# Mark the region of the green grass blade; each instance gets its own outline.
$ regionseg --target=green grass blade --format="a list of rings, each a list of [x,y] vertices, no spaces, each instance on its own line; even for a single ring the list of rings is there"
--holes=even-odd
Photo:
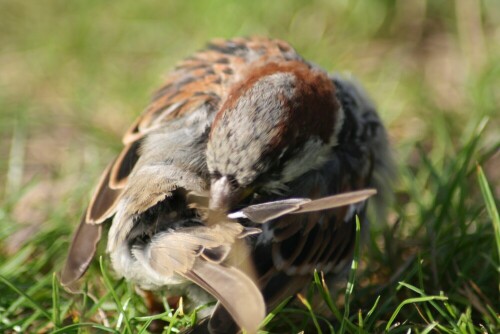
[[[102,256],[100,256],[99,261],[101,272],[103,276],[104,281],[112,296],[115,302],[124,318],[125,326],[129,334],[132,334],[133,332],[130,325],[128,317],[125,311],[126,311],[123,307],[121,302],[117,295],[112,283],[107,274],[104,265]]]
[[[54,271],[52,281],[52,309],[53,307],[52,316],[52,320],[54,325],[56,329],[61,326],[60,325],[60,308],[59,287],[59,282],[57,278],[57,275]]]
[[[329,289],[324,280],[324,279],[319,277],[319,274],[317,270],[315,270],[314,275],[314,280],[319,292],[323,299],[326,303],[330,310],[339,322],[343,321],[342,320],[342,316],[340,312],[333,301]]]
[[[390,318],[386,326],[386,331],[390,331],[389,330],[391,326],[398,314],[404,306],[409,304],[427,302],[435,300],[448,300],[448,298],[444,296],[428,296],[426,297],[421,297],[411,298],[407,299],[400,303]]]
[[[380,294],[376,299],[373,306],[372,307],[368,312],[365,318],[365,322],[367,322],[370,317],[376,309],[380,299]]]
[[[101,331],[118,334],[120,334],[121,333],[117,330],[110,328],[94,323],[88,323],[83,322],[79,323],[66,326],[52,332],[50,333],[53,334],[63,334],[78,330],[82,328],[86,328],[88,327],[100,330]]]
[[[32,255],[34,251],[35,247],[33,245],[29,245],[24,247],[18,251],[15,255],[11,256],[8,260],[1,264],[0,269],[0,274],[7,278],[11,278],[14,273],[19,274],[19,270],[24,270],[23,263],[26,263]]]
[[[421,333],[422,334],[427,334],[431,332],[437,325],[437,323],[432,323],[428,325]]]
[[[356,216],[356,230],[354,250],[354,256],[352,262],[345,294],[345,299],[344,314],[343,319],[341,323],[340,333],[343,334],[345,331],[345,320],[349,319],[350,309],[350,300],[353,292],[355,281],[355,277],[358,266],[360,247],[359,248],[360,228],[360,223],[359,218],[360,217]]]
[[[284,300],[266,316],[262,323],[260,327],[265,327],[277,314],[281,312],[281,311],[288,303],[292,297],[292,295]]]
[[[488,213],[492,221],[495,237],[499,259],[499,265],[500,263],[500,220],[498,210],[496,206],[494,198],[485,175],[481,167],[478,164],[477,168],[478,180]]]
[[[31,326],[33,326],[37,321],[41,314],[41,313],[38,309],[36,310],[26,318],[24,320],[20,328],[19,332],[22,333],[26,333],[33,330],[32,329]]]
[[[172,316],[172,321],[169,321],[169,324],[166,331],[168,333],[166,334],[170,334],[171,333],[174,326],[177,321],[181,310],[179,309],[177,309]]]
[[[19,289],[17,287],[4,277],[0,275],[0,281],[7,285],[10,289],[14,291],[21,296],[28,300],[33,307],[50,320],[52,320],[52,317],[49,312],[47,312],[45,308],[39,304],[28,295]]]
[[[307,300],[306,298],[305,298],[299,293],[297,296],[301,303],[305,306],[308,311],[315,326],[317,331],[317,333],[322,334],[322,331],[319,324],[316,316],[310,304]]]
[[[151,319],[148,319],[142,327],[137,334],[141,334],[145,332],[148,328],[154,319],[153,318],[149,318]]]

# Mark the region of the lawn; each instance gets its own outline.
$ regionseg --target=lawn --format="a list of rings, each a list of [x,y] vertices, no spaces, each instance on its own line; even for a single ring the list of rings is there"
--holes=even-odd
[[[61,288],[54,273],[60,270],[74,229],[103,168],[121,148],[121,135],[147,104],[152,93],[176,62],[200,48],[211,38],[247,35],[264,35],[288,40],[304,57],[333,72],[351,74],[363,83],[376,103],[389,132],[398,171],[393,203],[383,219],[373,219],[369,235],[359,247],[358,268],[349,277],[351,289],[332,295],[325,292],[319,272],[302,304],[284,305],[267,317],[263,333],[314,333],[320,330],[324,333],[500,333],[500,221],[497,209],[500,187],[500,0],[333,1],[323,0],[259,1],[135,1],[59,0],[37,1],[1,0],[0,5],[0,280],[0,333],[22,333],[145,333],[153,320],[133,286],[114,277],[104,250],[86,275],[86,293],[72,296]],[[173,309],[157,316],[171,322],[163,333],[173,333],[196,320],[196,314]],[[324,308],[311,303],[318,298],[326,301]]]

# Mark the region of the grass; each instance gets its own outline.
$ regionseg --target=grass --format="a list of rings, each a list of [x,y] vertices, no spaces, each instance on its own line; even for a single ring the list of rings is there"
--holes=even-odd
[[[230,2],[221,1],[166,1],[156,4],[126,0],[118,2],[52,0],[41,2],[1,1],[0,6],[0,140],[0,202],[0,333],[85,333],[89,332],[146,333],[149,324],[160,318],[171,322],[164,333],[174,333],[198,319],[187,307],[151,316],[132,286],[113,277],[107,257],[94,261],[87,276],[85,292],[74,297],[59,287],[55,274],[61,267],[71,235],[101,170],[120,148],[120,136],[147,103],[149,94],[160,84],[162,75],[178,60],[196,50],[213,37],[259,34],[282,38],[292,43],[303,56],[330,70],[351,73],[364,83],[377,105],[390,133],[399,172],[394,201],[385,220],[373,223],[358,257],[358,269],[349,276],[349,291],[331,295],[317,272],[308,293],[293,304],[282,304],[266,318],[265,333],[321,332],[326,333],[500,333],[500,222],[498,217],[500,126],[500,5],[497,0],[457,1],[272,1]],[[315,302],[324,299],[323,308]]]

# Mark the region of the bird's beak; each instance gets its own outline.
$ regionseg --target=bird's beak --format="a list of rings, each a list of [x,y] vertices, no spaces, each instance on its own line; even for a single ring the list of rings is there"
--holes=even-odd
[[[236,204],[240,198],[241,192],[243,191],[239,188],[234,189],[230,183],[229,179],[225,176],[224,176],[212,182],[210,192],[209,209],[214,210],[227,212]]]

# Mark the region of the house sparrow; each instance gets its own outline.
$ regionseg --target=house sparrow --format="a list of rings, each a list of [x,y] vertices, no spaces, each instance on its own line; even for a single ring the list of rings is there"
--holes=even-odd
[[[94,256],[104,222],[113,217],[107,240],[107,249],[115,272],[147,290],[168,289],[171,293],[185,295],[197,304],[215,299],[219,301],[209,321],[205,321],[206,330],[213,333],[227,333],[241,328],[255,333],[267,310],[285,298],[299,292],[310,281],[315,268],[331,275],[341,275],[352,261],[355,232],[355,216],[365,223],[366,199],[375,192],[361,189],[374,188],[382,193],[391,175],[391,162],[385,130],[374,108],[360,87],[352,81],[328,74],[317,66],[304,60],[291,46],[282,41],[256,37],[214,41],[205,49],[184,60],[170,74],[145,111],[133,124],[123,138],[124,148],[115,160],[106,168],[73,239],[66,264],[61,274],[61,283],[73,290]]]

